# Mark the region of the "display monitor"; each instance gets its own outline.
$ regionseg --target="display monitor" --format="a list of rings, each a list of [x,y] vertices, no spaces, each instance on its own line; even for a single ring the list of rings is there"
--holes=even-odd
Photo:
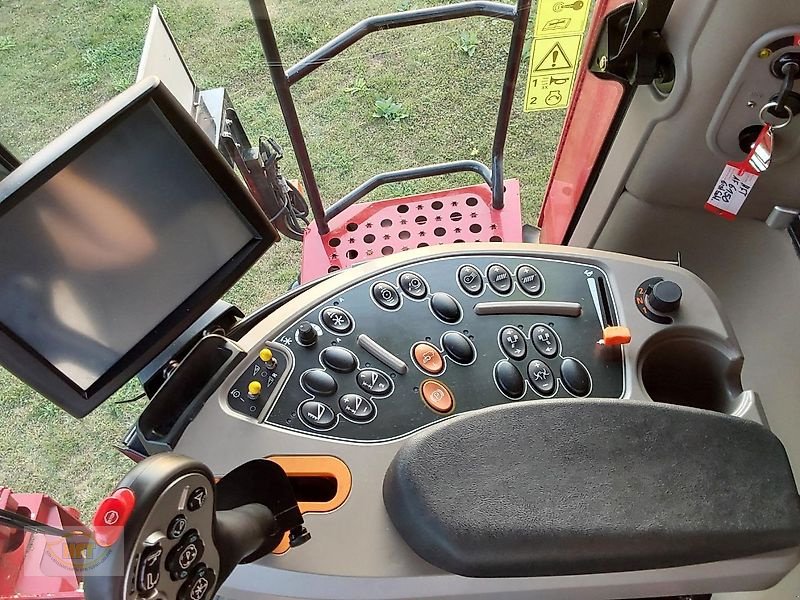
[[[128,381],[204,312],[276,241],[278,236],[245,187],[196,124],[156,77],[146,78],[93,113],[28,160],[0,182],[0,362],[43,395],[75,416],[85,416]]]

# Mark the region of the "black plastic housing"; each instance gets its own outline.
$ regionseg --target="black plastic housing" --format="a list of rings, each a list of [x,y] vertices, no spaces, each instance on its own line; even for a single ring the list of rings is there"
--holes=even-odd
[[[111,128],[143,105],[151,103],[160,111],[197,160],[253,230],[253,238],[215,273],[201,285],[87,389],[82,389],[4,324],[0,322],[0,363],[48,399],[74,416],[83,418],[140,371],[215,303],[264,253],[278,239],[278,235],[245,186],[189,115],[157,78],[149,76],[99,108],[11,172],[0,184],[0,218],[102,137]]]
[[[218,335],[210,335],[201,339],[161,387],[139,417],[136,426],[139,440],[149,455],[173,450],[183,432],[224,379],[246,355],[236,344]]]

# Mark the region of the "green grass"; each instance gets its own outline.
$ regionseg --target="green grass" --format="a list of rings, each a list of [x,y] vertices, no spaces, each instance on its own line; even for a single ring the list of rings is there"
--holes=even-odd
[[[416,165],[472,157],[489,162],[495,115],[505,63],[510,24],[498,20],[475,19],[374,34],[310,76],[293,89],[324,201],[331,202],[376,173]],[[0,139],[21,158],[27,157],[109,98],[133,82],[151,4],[149,0],[0,0]],[[59,500],[89,512],[131,465],[110,446],[123,435],[143,406],[143,402],[119,405],[109,402],[81,421],[68,417],[4,371],[0,374],[0,484],[22,491],[46,491]],[[252,139],[267,133],[285,144],[284,172],[294,177],[297,171],[246,3],[242,0],[163,0],[159,4],[200,87],[226,86]],[[268,0],[284,62],[291,64],[364,16],[437,4],[432,0],[368,0],[334,1]],[[539,209],[564,112],[522,113],[523,84],[526,70],[523,66],[506,155],[506,175],[521,179],[525,221],[534,222]],[[229,292],[228,298],[247,312],[286,289],[298,272],[300,247],[284,240]],[[475,176],[460,175],[387,186],[372,194],[371,200],[475,183]],[[397,122],[373,118],[376,99],[393,98],[410,116]],[[138,387],[131,382],[114,400],[136,396]],[[460,48],[464,39],[475,46],[472,55]]]

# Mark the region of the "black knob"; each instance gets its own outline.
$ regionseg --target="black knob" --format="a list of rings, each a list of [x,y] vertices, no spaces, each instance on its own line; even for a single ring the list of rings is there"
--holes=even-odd
[[[298,325],[298,340],[301,345],[306,346],[313,346],[316,342],[318,337],[318,333],[311,323],[304,321]]]
[[[664,280],[654,285],[648,297],[649,303],[652,309],[661,313],[670,313],[675,311],[679,308],[682,296],[682,291],[679,285],[672,281]]]

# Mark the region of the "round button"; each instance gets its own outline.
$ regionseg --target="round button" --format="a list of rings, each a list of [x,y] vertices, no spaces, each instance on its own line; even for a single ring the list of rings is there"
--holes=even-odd
[[[469,339],[464,335],[458,332],[450,331],[443,335],[442,340],[442,346],[446,354],[455,362],[462,365],[466,365],[472,363],[475,359],[475,349]]]
[[[259,353],[261,360],[267,363],[271,362],[273,358],[273,354],[270,348],[262,348]]]
[[[454,297],[444,292],[438,292],[433,294],[430,300],[430,308],[434,315],[442,321],[450,324],[458,322],[461,318],[462,312],[460,305]]]
[[[474,267],[470,265],[463,265],[458,272],[458,280],[461,287],[468,295],[479,295],[483,289],[483,279],[481,273]]]
[[[430,408],[439,413],[447,413],[453,410],[454,404],[453,396],[449,389],[439,381],[430,379],[423,382],[420,388],[420,392],[424,401]]]
[[[391,393],[391,383],[389,378],[383,373],[374,369],[364,369],[358,373],[357,382],[360,388],[368,394],[375,396],[383,396]]]
[[[555,386],[555,380],[551,369],[542,361],[537,359],[532,361],[528,364],[527,371],[528,379],[533,387],[540,395],[547,396],[553,393]]]
[[[538,271],[530,265],[522,265],[517,269],[516,276],[517,282],[521,289],[527,293],[534,296],[540,293],[542,289],[542,280]]]
[[[350,373],[356,370],[357,364],[357,358],[351,351],[345,348],[336,346],[331,346],[324,349],[321,354],[321,362],[331,370],[342,373]]]
[[[546,325],[537,325],[532,330],[530,335],[532,343],[538,352],[543,356],[547,358],[554,358],[558,353],[558,342],[554,331]]]
[[[177,557],[177,563],[181,570],[188,570],[200,558],[200,542],[188,544]]]
[[[576,359],[572,358],[565,358],[561,365],[560,369],[562,382],[569,392],[576,396],[587,396],[591,390],[591,379],[588,371],[584,365]]]
[[[427,294],[427,286],[422,277],[415,273],[411,272],[406,272],[400,275],[399,282],[401,288],[409,297],[416,299],[423,299]]]
[[[374,405],[368,400],[357,394],[345,394],[339,400],[339,406],[344,416],[354,421],[361,422],[366,422],[373,418],[375,411]]]
[[[298,412],[302,420],[311,428],[324,430],[329,429],[335,425],[336,416],[332,409],[323,403],[313,400],[309,400],[302,403],[299,408]]]
[[[103,547],[109,547],[117,541],[122,533],[123,528],[134,508],[136,499],[133,491],[127,488],[119,488],[101,502],[92,520],[97,545]]]
[[[333,377],[326,372],[319,369],[312,369],[304,372],[300,377],[300,383],[309,393],[322,396],[329,396],[335,394],[338,388],[337,384]]]
[[[192,573],[178,591],[177,600],[208,600],[216,582],[216,578],[213,570],[201,563]]]
[[[513,282],[510,271],[505,266],[496,264],[490,266],[487,272],[488,283],[493,290],[499,294],[507,294],[512,290]]]
[[[425,371],[431,374],[440,374],[444,367],[444,363],[441,355],[437,349],[431,345],[426,343],[417,343],[413,349],[413,356],[418,365]]]
[[[353,328],[353,321],[349,314],[345,311],[337,307],[328,307],[322,311],[321,318],[324,325],[330,330],[336,333],[343,334],[349,333]]]
[[[523,333],[514,327],[506,327],[500,331],[500,341],[503,351],[511,358],[515,360],[521,360],[527,355],[527,344]]]
[[[375,302],[380,306],[388,310],[394,310],[400,306],[401,300],[397,290],[390,284],[386,282],[379,282],[372,286],[372,296]]]
[[[190,511],[195,511],[201,508],[205,502],[207,498],[208,493],[205,487],[200,486],[194,489],[189,496],[187,503],[187,506]]]
[[[523,397],[525,393],[525,381],[516,366],[507,360],[503,360],[496,364],[494,370],[494,376],[499,389],[507,396],[513,399],[519,399]]]
[[[262,384],[256,380],[252,380],[248,385],[248,395],[252,398],[257,398],[260,394],[262,390]]]
[[[181,514],[179,514],[171,521],[167,529],[167,537],[172,540],[177,539],[182,536],[186,528],[187,524],[187,520],[185,516]]]
[[[311,323],[303,320],[298,326],[297,335],[297,339],[300,345],[308,347],[312,346],[317,342],[318,336],[317,331]]]
[[[661,313],[670,313],[675,311],[679,308],[682,297],[682,290],[679,285],[671,281],[665,280],[659,282],[654,285],[650,294],[647,298],[652,309]]]
[[[183,537],[168,554],[164,565],[171,574],[173,580],[185,578],[188,574],[188,571],[198,563],[202,557],[205,549],[203,541],[196,530],[192,529],[187,532]]]

